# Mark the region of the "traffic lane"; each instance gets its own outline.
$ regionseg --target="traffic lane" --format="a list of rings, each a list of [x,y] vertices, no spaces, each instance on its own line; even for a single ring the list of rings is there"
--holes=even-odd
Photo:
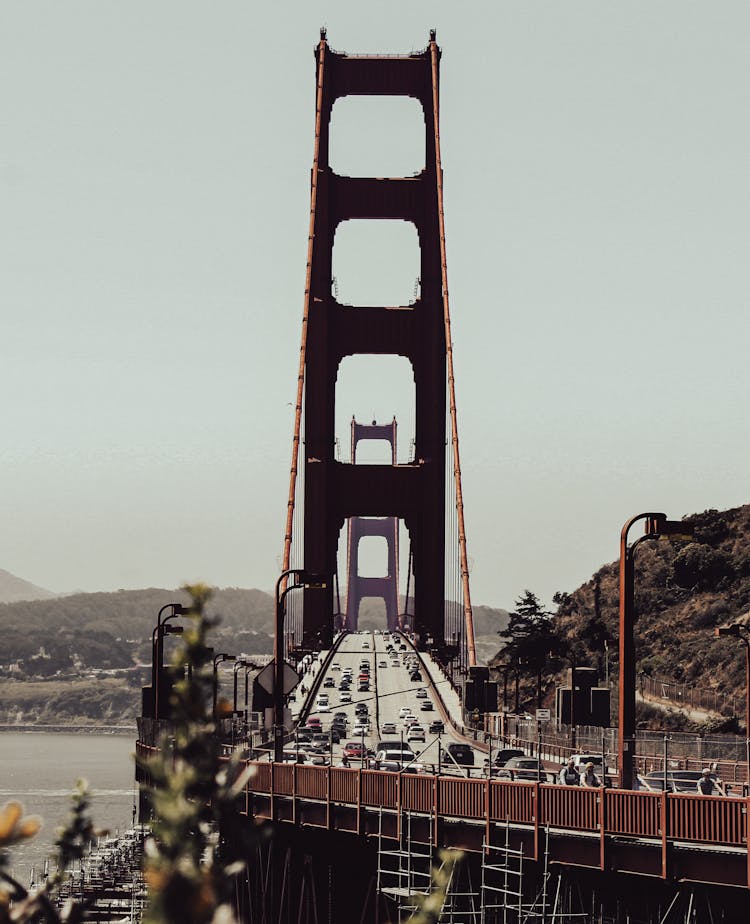
[[[379,649],[388,657],[388,668],[379,670],[379,689],[381,705],[381,724],[393,721],[399,734],[403,729],[404,739],[408,738],[406,729],[398,713],[403,706],[410,707],[425,731],[425,742],[412,741],[412,750],[420,752],[420,760],[427,764],[440,765],[445,772],[466,775],[466,768],[457,766],[445,751],[450,743],[465,744],[465,740],[454,732],[450,724],[444,723],[445,730],[442,735],[430,734],[428,730],[431,722],[438,719],[443,721],[433,689],[426,681],[410,681],[410,671],[404,666],[403,659],[417,656],[409,640],[405,640],[407,650],[401,651],[399,637],[393,642],[400,662],[398,667],[390,667],[390,656],[385,650],[387,640],[377,636]],[[483,772],[485,754],[480,750],[472,748],[474,755],[474,773]],[[422,711],[420,707],[425,700],[433,705],[432,711]],[[419,689],[425,690],[427,695],[423,700],[415,695]]]
[[[334,678],[335,687],[321,688],[320,693],[328,694],[329,706],[327,711],[321,712],[313,706],[310,718],[320,718],[323,731],[329,731],[335,712],[345,712],[347,719],[346,735],[341,737],[340,742],[332,746],[333,764],[342,763],[344,745],[349,741],[363,742],[363,735],[354,735],[352,730],[356,722],[356,704],[361,703],[367,704],[371,730],[364,736],[364,747],[372,748],[377,731],[374,727],[376,700],[374,689],[367,692],[360,692],[357,688],[361,662],[367,660],[370,667],[371,677],[373,672],[373,654],[374,642],[370,633],[350,633],[343,640],[338,650],[337,655],[323,681],[328,677]],[[352,672],[352,681],[350,691],[351,703],[342,703],[340,685],[343,674],[348,667]],[[334,663],[341,669],[333,670]],[[357,760],[351,762],[356,766]]]

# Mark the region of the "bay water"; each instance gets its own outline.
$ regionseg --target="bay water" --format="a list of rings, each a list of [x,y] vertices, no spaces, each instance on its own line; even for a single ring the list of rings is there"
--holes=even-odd
[[[11,800],[22,802],[26,814],[42,816],[43,828],[32,840],[11,848],[10,867],[20,883],[28,886],[33,866],[40,879],[45,861],[52,851],[57,829],[66,821],[71,809],[71,794],[78,778],[88,780],[91,796],[93,820],[96,828],[122,831],[133,825],[133,808],[137,799],[134,775],[135,729],[132,737],[102,734],[93,730],[82,734],[28,732],[24,733],[9,732],[0,734],[0,806]]]

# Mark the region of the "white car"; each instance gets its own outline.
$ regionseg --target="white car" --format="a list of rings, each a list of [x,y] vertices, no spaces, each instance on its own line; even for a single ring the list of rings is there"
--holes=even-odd
[[[407,741],[411,742],[417,740],[424,742],[425,740],[425,733],[423,727],[420,725],[415,723],[410,726],[407,736]]]
[[[332,708],[326,703],[319,703],[316,707],[316,712],[321,713],[330,713]]]
[[[389,723],[384,723],[381,727],[381,733],[384,735],[396,735],[396,725],[393,723],[387,722]]]
[[[334,671],[341,671],[341,667],[339,663],[335,662],[331,665],[331,670]]]
[[[399,711],[399,718],[402,719],[406,716],[410,714],[411,714],[411,707],[408,707],[404,706],[406,707],[401,707]]]
[[[427,698],[428,695],[426,689],[417,689],[415,696],[419,699],[423,699]]]
[[[361,736],[369,734],[369,723],[358,722],[354,726],[351,733],[354,737]]]
[[[403,725],[408,728],[410,726],[416,723],[418,723],[418,719],[415,715],[410,713],[403,718]]]
[[[352,702],[352,694],[348,691],[343,691],[340,695],[340,703],[345,704]]]

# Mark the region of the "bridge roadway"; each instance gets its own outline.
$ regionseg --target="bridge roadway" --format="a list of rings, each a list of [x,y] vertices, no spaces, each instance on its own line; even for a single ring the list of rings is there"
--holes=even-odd
[[[439,767],[444,775],[475,776],[483,772],[486,752],[455,731],[451,725],[452,711],[442,700],[429,673],[418,660],[421,681],[411,681],[407,663],[413,663],[419,658],[409,639],[401,635],[386,635],[370,631],[346,633],[334,654],[327,658],[328,669],[315,678],[306,700],[301,697],[295,705],[294,718],[318,719],[323,730],[328,733],[335,713],[344,712],[347,718],[347,734],[331,747],[331,764],[341,767],[346,743],[361,743],[374,754],[379,744],[387,742],[399,746],[406,743],[418,757],[418,764],[431,772]],[[408,728],[404,723],[401,710],[409,707],[425,732],[425,741],[407,742]],[[474,755],[474,767],[456,764],[449,750],[449,744],[468,744]],[[356,708],[359,703],[368,708],[368,732],[354,736],[352,730],[357,720]],[[359,692],[357,679],[361,672],[359,666],[365,662],[370,666],[370,691]],[[348,668],[352,673],[351,687],[343,702],[340,687],[344,673]],[[445,731],[439,734],[429,732],[430,723],[437,720],[443,721]],[[325,711],[321,711],[318,705],[321,694],[327,695],[328,701]],[[351,765],[369,766],[365,759],[352,759]],[[382,731],[390,723],[396,730],[389,733]],[[326,688],[325,681],[330,678],[336,686]],[[305,745],[301,743],[298,750],[306,754]],[[386,649],[389,644],[395,648],[393,654]]]

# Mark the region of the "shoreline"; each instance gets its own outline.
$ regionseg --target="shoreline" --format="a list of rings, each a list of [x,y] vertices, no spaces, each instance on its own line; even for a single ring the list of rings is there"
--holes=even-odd
[[[0,733],[33,733],[85,734],[94,733],[113,736],[137,736],[137,725],[82,725],[78,724],[60,725],[22,724],[0,724]]]

